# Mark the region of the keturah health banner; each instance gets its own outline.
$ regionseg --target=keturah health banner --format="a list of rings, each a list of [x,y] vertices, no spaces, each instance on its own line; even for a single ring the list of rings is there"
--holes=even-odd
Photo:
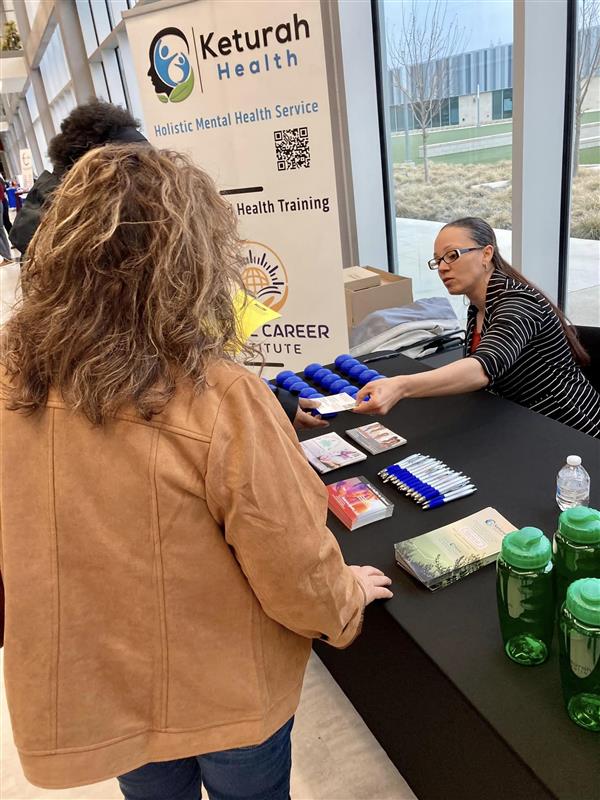
[[[318,0],[267,2],[260,0],[197,0],[178,4],[141,6],[124,15],[142,100],[146,134],[154,145],[186,152],[211,175],[237,212],[241,236],[246,240],[244,283],[257,299],[282,315],[279,319],[264,325],[253,338],[261,346],[267,366],[265,374],[272,376],[283,367],[298,371],[311,361],[328,362],[348,347],[347,328],[342,275],[342,250],[321,4]]]

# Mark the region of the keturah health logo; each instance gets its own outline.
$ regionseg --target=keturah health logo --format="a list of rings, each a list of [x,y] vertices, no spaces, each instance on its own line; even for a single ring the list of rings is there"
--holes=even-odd
[[[149,55],[150,67],[147,73],[153,84],[156,94],[161,102],[180,102],[186,99],[192,92],[194,85],[194,76],[189,57],[189,46],[186,36],[179,28],[169,27],[161,30],[155,35],[149,49]]]

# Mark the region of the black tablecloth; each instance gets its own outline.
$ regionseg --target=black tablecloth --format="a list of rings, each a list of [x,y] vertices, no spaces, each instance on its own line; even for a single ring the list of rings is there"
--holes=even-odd
[[[555,502],[556,474],[570,453],[580,455],[592,478],[591,506],[600,507],[600,442],[508,401],[481,392],[461,396],[402,401],[381,421],[408,440],[407,445],[323,476],[326,483],[364,473],[396,506],[392,517],[350,533],[330,514],[329,522],[348,563],[376,565],[393,578],[394,599],[368,607],[362,635],[347,651],[338,651],[317,642],[316,650],[421,800],[558,797],[567,800],[597,800],[600,796],[600,736],[578,728],[566,715],[561,694],[556,639],[548,663],[531,669],[511,663],[503,652],[497,621],[494,565],[489,566],[455,584],[432,594],[395,565],[393,543],[427,532],[491,505],[516,526],[539,526],[551,539],[560,513]],[[471,476],[479,490],[473,495],[425,513],[375,476],[380,469],[415,452],[426,453]],[[375,364],[380,373],[390,375],[415,372],[427,368],[404,356]],[[345,412],[332,421],[332,429],[340,433],[374,419]],[[301,436],[309,439],[323,430]]]

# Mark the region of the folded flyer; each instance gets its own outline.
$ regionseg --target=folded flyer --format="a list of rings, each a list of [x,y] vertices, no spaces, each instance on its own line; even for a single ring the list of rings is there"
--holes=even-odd
[[[438,529],[414,538],[395,544],[395,554],[397,563],[432,591],[454,582],[485,565],[494,561],[500,551],[503,537],[517,528],[493,508],[489,507],[474,514]]]
[[[393,515],[393,504],[374,486],[363,476],[358,476],[330,484],[327,488],[329,499],[329,508],[348,529],[352,530]]]
[[[387,428],[377,421],[363,426],[347,430],[346,435],[353,439],[362,447],[372,454],[378,454],[402,445],[406,444],[406,439]]]
[[[300,443],[310,464],[321,473],[326,473],[359,461],[366,460],[367,456],[337,434],[332,432]]]

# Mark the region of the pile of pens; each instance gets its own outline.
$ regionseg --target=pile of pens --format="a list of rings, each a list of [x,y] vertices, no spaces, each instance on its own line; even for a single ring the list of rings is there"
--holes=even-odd
[[[400,491],[415,501],[424,511],[469,495],[475,492],[476,488],[469,477],[450,468],[443,462],[430,456],[417,453],[385,468],[378,473],[379,477],[385,482],[390,482]]]

